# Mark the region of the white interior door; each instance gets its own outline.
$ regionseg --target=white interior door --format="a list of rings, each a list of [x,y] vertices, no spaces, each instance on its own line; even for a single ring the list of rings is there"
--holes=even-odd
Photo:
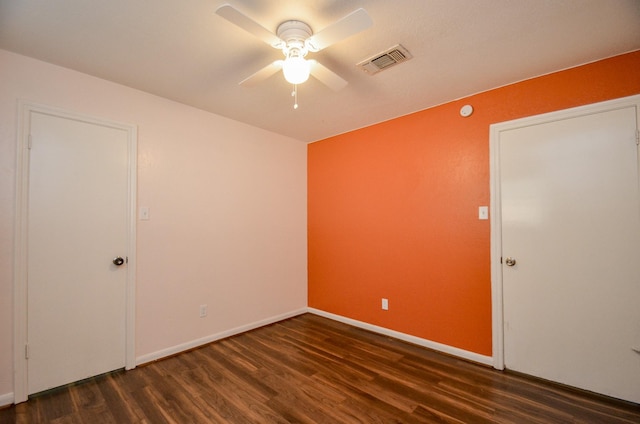
[[[640,339],[640,211],[637,132],[637,107],[631,106],[592,112],[582,111],[503,131],[499,135],[501,224],[502,228],[504,339],[504,360],[506,368],[634,402],[640,402],[640,354],[633,350]],[[515,259],[515,265],[506,263],[508,257]]]
[[[27,286],[28,394],[34,393],[120,368],[125,366],[127,263],[118,266],[112,262],[115,257],[127,258],[129,228],[128,133],[122,129],[44,113],[31,112],[29,133],[31,138],[28,201]]]

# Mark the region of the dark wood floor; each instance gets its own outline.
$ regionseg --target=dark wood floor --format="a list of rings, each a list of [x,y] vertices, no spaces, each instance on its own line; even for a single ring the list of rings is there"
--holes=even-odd
[[[0,423],[326,423],[640,423],[640,405],[621,402],[469,363],[419,347],[310,314],[305,314],[126,372],[114,372],[32,397],[28,402],[0,410]]]

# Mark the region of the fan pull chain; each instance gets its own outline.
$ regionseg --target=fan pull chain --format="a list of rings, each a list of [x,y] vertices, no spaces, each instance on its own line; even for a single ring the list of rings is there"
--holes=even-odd
[[[294,88],[291,94],[294,98],[294,104],[293,108],[296,109],[298,109],[298,105],[297,90],[297,84],[294,84]]]

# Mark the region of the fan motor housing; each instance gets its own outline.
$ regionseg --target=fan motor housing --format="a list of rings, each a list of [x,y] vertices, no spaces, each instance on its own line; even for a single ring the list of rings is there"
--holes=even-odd
[[[300,42],[304,43],[305,40],[310,37],[313,33],[309,25],[301,21],[293,20],[289,20],[291,21],[286,21],[279,25],[277,29],[277,36],[288,44],[292,42]]]

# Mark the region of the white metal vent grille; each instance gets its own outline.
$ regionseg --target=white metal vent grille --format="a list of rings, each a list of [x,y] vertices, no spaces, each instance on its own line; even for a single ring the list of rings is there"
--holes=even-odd
[[[397,64],[404,62],[412,58],[412,55],[402,46],[399,44],[383,52],[377,54],[361,62],[356,65],[369,74],[372,75]]]

